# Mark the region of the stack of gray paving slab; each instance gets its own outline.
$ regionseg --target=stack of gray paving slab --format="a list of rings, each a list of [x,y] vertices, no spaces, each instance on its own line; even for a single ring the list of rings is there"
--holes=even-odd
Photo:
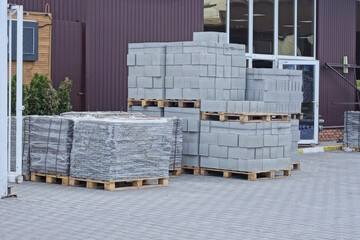
[[[68,176],[70,168],[70,156],[72,145],[72,139],[74,123],[73,120],[64,117],[54,116],[30,116],[29,126],[30,144],[30,168],[31,172],[34,172],[48,174],[58,174]]]
[[[346,111],[344,115],[344,136],[343,141],[344,145],[348,147],[359,148],[360,146],[360,112],[358,111]]]
[[[201,121],[200,153],[201,157],[201,167],[206,168],[221,169],[237,171],[246,171],[251,172],[277,170],[284,170],[290,168],[291,146],[291,124],[287,122],[246,123],[232,122]]]
[[[92,112],[67,112],[60,114],[60,116],[67,117],[84,117],[89,116],[97,118],[101,118],[118,117],[122,117],[122,118],[134,116],[141,116],[144,114],[140,113],[131,113],[120,111],[96,111]]]
[[[200,137],[200,126],[201,114],[200,109],[196,108],[179,108],[165,107],[165,117],[174,117],[179,118],[183,120],[182,133],[183,137],[182,158],[182,166],[195,167],[200,167],[199,145]]]
[[[293,113],[291,114],[301,113],[301,105],[303,101],[302,82],[302,71],[294,70],[266,69],[246,69],[246,100],[251,101],[263,101],[265,105],[265,112],[272,113]]]
[[[164,109],[162,108],[155,107],[151,106],[145,107],[146,108],[139,106],[132,106],[128,107],[128,112],[131,113],[140,113],[150,117],[164,117]]]
[[[100,119],[86,117],[75,119],[72,151],[71,154],[71,167],[70,176],[77,178],[87,178],[97,180],[109,181],[116,180],[127,180],[143,178],[155,178],[168,177],[169,171],[169,161],[171,153],[174,121],[173,119],[159,118],[116,118]]]
[[[30,179],[30,161],[29,140],[29,117],[24,115],[23,120],[22,142],[22,173],[24,177],[25,181]],[[12,117],[11,134],[11,158],[10,167],[11,171],[16,171],[16,117]]]
[[[182,167],[182,163],[183,143],[183,119],[179,118],[172,118],[173,120],[172,138],[171,143],[171,151],[169,165],[169,170],[173,170],[178,169]]]

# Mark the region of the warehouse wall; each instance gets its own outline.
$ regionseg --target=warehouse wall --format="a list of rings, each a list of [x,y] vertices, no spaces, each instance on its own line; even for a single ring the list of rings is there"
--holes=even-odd
[[[127,105],[127,72],[126,59],[128,43],[137,42],[152,42],[159,41],[163,42],[191,40],[193,31],[203,31],[203,0],[83,0],[10,0],[10,2],[24,5],[24,11],[44,11],[46,2],[50,4],[50,9],[54,21],[60,20],[65,21],[78,21],[84,24],[85,31],[84,58],[85,72],[84,76],[86,88],[85,93],[85,110],[125,110]],[[74,50],[65,47],[61,50],[70,52]],[[52,74],[58,66],[52,65]],[[63,48],[60,44],[54,47]],[[65,68],[60,74],[64,75]],[[54,75],[52,79],[58,79]]]
[[[318,19],[317,26],[318,30],[317,35],[318,39],[317,46],[317,57],[320,61],[320,113],[325,119],[325,126],[343,126],[343,113],[347,110],[352,110],[356,107],[353,105],[340,105],[332,104],[335,102],[352,102],[356,101],[355,94],[355,90],[348,85],[345,81],[336,75],[332,70],[325,67],[325,63],[332,63],[343,64],[343,56],[348,56],[350,64],[356,64],[356,0],[318,0]],[[350,70],[349,74],[343,75],[349,80],[355,82],[355,72]],[[342,72],[341,67],[338,71]]]

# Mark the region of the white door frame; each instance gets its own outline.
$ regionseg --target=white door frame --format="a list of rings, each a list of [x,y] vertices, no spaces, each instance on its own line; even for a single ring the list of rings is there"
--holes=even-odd
[[[300,139],[299,144],[318,144],[319,140],[318,141],[319,127],[319,61],[315,60],[279,60],[278,63],[279,69],[282,69],[284,65],[312,65],[315,67],[314,70],[314,100],[314,139],[312,140],[301,140]]]

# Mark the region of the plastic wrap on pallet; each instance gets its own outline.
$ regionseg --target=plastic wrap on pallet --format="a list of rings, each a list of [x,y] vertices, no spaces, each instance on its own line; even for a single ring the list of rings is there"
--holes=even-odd
[[[23,120],[22,142],[22,174],[24,175],[25,179],[29,179],[30,177],[30,161],[29,140],[29,117],[24,115]],[[10,167],[11,171],[15,171],[16,169],[16,117],[12,117],[11,134],[11,158]]]
[[[169,165],[169,169],[173,170],[177,168],[181,168],[182,157],[183,145],[183,134],[182,130],[183,126],[183,120],[179,118],[173,118],[172,140],[171,143],[171,153]]]
[[[356,148],[360,147],[360,112],[358,111],[346,111],[344,115],[344,135],[343,142],[345,146],[352,147],[356,147]]]
[[[56,116],[30,116],[30,168],[31,172],[35,172],[49,174],[58,174],[68,176],[70,169],[70,156],[72,145],[72,139],[74,122],[70,119]]]
[[[139,116],[137,117],[144,116],[144,114],[137,112],[131,113],[120,111],[95,111],[93,112],[68,112],[60,114],[60,116],[69,117],[84,117],[88,116],[96,118],[102,118],[117,117],[128,118],[134,116]]]
[[[98,119],[87,117],[75,119],[72,151],[71,154],[70,176],[77,178],[84,178],[107,181],[116,180],[127,180],[143,178],[153,178],[168,177],[169,171],[169,163],[171,152],[172,133],[174,124],[173,119],[159,118],[118,118]]]

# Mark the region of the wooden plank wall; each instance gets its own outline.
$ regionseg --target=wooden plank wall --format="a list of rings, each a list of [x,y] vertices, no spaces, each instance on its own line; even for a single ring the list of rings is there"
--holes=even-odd
[[[38,61],[24,61],[23,66],[23,81],[25,85],[29,85],[32,78],[35,73],[43,74],[44,75],[48,75],[51,79],[51,33],[52,25],[51,27],[52,21],[51,14],[32,12],[24,12],[24,21],[37,21],[39,29],[38,35],[39,39],[38,44],[39,42],[38,53]],[[12,75],[16,75],[16,61],[12,61]],[[16,19],[16,15],[15,15],[13,19]]]

